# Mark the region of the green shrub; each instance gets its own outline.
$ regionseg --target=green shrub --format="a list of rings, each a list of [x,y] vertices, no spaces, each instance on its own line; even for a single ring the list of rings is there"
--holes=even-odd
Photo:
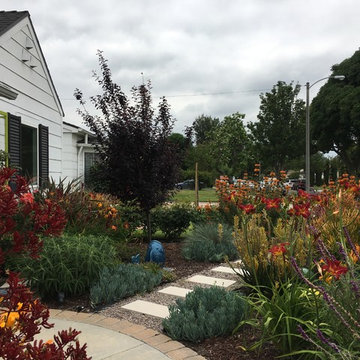
[[[179,238],[182,233],[189,227],[192,220],[194,216],[194,210],[190,205],[173,204],[175,205],[158,207],[152,210],[151,216],[152,218],[152,227],[154,232],[157,229],[161,230],[164,234],[166,239],[174,239]]]
[[[212,223],[224,223],[224,218],[216,205],[207,205],[203,207],[199,207],[194,211],[194,215],[192,221],[193,224]]]
[[[109,238],[105,237],[65,235],[60,238],[48,238],[44,239],[44,246],[39,259],[18,259],[16,265],[16,269],[20,271],[22,276],[29,281],[31,288],[37,292],[43,297],[50,297],[55,295],[59,292],[64,292],[66,296],[77,295],[85,293],[90,287],[92,283],[98,280],[100,271],[106,266],[112,265],[116,255],[115,250],[111,244]]]
[[[246,323],[259,328],[263,335],[262,339],[252,345],[248,350],[253,350],[270,341],[276,345],[281,350],[282,354],[292,353],[294,351],[305,354],[305,350],[310,344],[305,341],[298,330],[298,326],[301,325],[306,329],[317,328],[324,330],[325,323],[320,323],[317,318],[317,314],[323,306],[321,303],[320,294],[310,288],[305,284],[300,283],[298,279],[291,278],[281,284],[277,282],[271,288],[250,286],[248,287],[253,291],[244,299],[248,304],[252,317],[240,323],[239,327]],[[310,356],[304,355],[305,359],[313,359],[309,350]],[[327,311],[327,317],[329,317],[329,311]],[[315,329],[312,334],[316,333]]]
[[[155,286],[159,285],[162,279],[162,275],[161,271],[147,270],[141,265],[127,264],[120,264],[112,268],[104,268],[101,272],[98,282],[90,289],[90,300],[93,307],[112,303],[126,297],[139,293],[151,291]]]
[[[190,260],[216,262],[222,262],[226,256],[231,260],[238,258],[238,252],[233,242],[232,230],[231,226],[218,224],[210,223],[208,224],[202,224],[196,225],[193,231],[186,237],[182,250],[182,254],[186,260]]]
[[[199,342],[207,338],[226,335],[232,332],[236,326],[244,317],[246,308],[246,304],[240,296],[232,292],[227,292],[224,288],[214,287],[208,288],[196,288],[191,292],[187,294],[185,299],[177,299],[175,305],[170,305],[169,310],[170,314],[169,317],[163,320],[163,326],[165,331],[172,339],[179,340],[184,340],[194,342]]]

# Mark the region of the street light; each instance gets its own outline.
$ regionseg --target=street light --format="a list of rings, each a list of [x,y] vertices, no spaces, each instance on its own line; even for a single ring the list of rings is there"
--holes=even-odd
[[[344,80],[346,76],[342,75],[333,75],[335,76],[330,76],[322,78],[310,85],[309,81],[306,84],[306,149],[305,164],[306,186],[306,191],[309,192],[310,188],[310,111],[309,96],[309,92],[310,88],[319,82],[330,78],[340,80]]]

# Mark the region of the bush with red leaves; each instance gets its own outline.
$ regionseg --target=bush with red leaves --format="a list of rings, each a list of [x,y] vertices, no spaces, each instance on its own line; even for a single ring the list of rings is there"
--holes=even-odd
[[[88,359],[86,352],[86,344],[81,347],[76,338],[79,332],[71,329],[62,331],[54,336],[54,340],[44,341],[34,341],[34,335],[40,333],[41,327],[50,328],[54,326],[48,323],[49,311],[38,299],[33,299],[33,294],[23,283],[15,273],[10,273],[7,281],[9,286],[4,296],[0,298],[0,358],[8,360],[23,360],[32,359],[41,360],[50,359],[59,360],[70,359],[77,360]],[[40,236],[53,236],[60,235],[66,223],[63,210],[56,204],[49,200],[37,201],[29,190],[28,182],[22,177],[16,174],[16,170],[0,166],[0,274],[6,258],[15,254],[28,254],[36,259],[43,246]]]

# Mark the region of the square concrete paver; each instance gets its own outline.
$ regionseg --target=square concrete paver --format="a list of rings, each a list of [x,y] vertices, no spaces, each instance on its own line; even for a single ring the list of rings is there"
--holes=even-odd
[[[234,264],[242,264],[242,260],[240,259],[237,260],[232,262]]]
[[[194,275],[186,280],[192,282],[197,283],[211,285],[216,285],[222,287],[228,287],[236,282],[237,281],[224,279],[219,278],[206,276],[200,275]]]
[[[224,266],[217,266],[219,267],[212,268],[211,271],[220,272],[224,273],[235,274],[234,270],[232,268]]]
[[[154,316],[162,318],[168,317],[169,315],[169,311],[167,306],[161,305],[154,303],[146,301],[141,300],[137,300],[135,301],[130,303],[123,306],[122,307],[122,308]]]
[[[210,270],[213,271],[225,273],[227,273],[235,275],[240,274],[240,275],[244,275],[244,273],[243,269],[236,267],[234,267],[234,271],[232,268],[224,266],[219,266],[212,269]]]
[[[185,297],[188,293],[192,291],[192,290],[184,288],[182,288],[174,286],[169,286],[167,287],[162,289],[158,291],[158,292],[167,294],[181,297]]]

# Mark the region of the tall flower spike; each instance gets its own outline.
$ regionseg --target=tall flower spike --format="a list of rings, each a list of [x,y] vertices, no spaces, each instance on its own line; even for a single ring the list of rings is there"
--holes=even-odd
[[[345,236],[348,242],[354,253],[360,261],[360,256],[358,251],[357,251],[356,247],[352,241],[349,233],[346,227],[344,225],[343,229]]]
[[[324,335],[320,329],[317,329],[316,333],[317,333],[318,338],[326,345],[327,345],[333,349],[336,353],[340,353],[340,350],[336,344],[332,342],[324,336]]]

